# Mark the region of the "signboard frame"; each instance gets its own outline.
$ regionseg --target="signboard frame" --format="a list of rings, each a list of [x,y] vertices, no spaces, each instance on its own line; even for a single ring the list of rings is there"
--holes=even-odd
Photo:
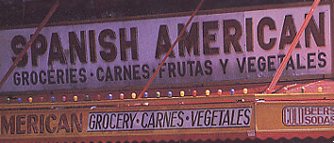
[[[308,2],[303,3],[278,5],[276,5],[265,9],[262,7],[251,7],[244,9],[230,10],[232,9],[224,10],[209,10],[200,12],[199,16],[208,15],[213,15],[222,13],[224,14],[228,14],[232,12],[251,12],[255,10],[260,10],[286,8],[296,7],[297,8],[307,6]],[[177,14],[158,15],[153,16],[139,17],[132,17],[124,19],[117,19],[98,21],[87,21],[71,23],[65,23],[53,24],[50,26],[67,26],[71,25],[76,26],[76,25],[93,23],[102,22],[112,22],[123,21],[125,22],[135,20],[148,20],[158,18],[171,18],[175,17],[184,16],[188,13],[179,13]],[[222,85],[231,84],[230,79],[225,81],[213,81],[201,83],[195,83],[197,82],[183,84],[184,83],[168,85],[156,85],[158,84],[153,85],[153,88],[163,88],[167,87],[170,88],[181,87],[179,86],[186,87],[190,87],[195,86],[199,84],[206,85]],[[330,65],[332,73],[330,74],[308,75],[301,75],[297,77],[293,76],[287,76],[282,78],[282,80],[308,79],[312,78],[329,77],[333,76],[333,59],[329,61],[332,64]],[[61,89],[56,88],[49,90],[40,90],[40,89],[32,91],[27,91],[24,93],[58,92],[62,92]],[[132,83],[130,88],[121,87],[124,90],[136,90],[141,89],[142,86],[140,84]],[[243,79],[239,80],[233,80],[233,83],[251,83],[258,82],[260,81],[254,80]],[[85,90],[103,90],[104,86],[99,87],[94,87]],[[14,91],[5,91],[4,94],[14,94],[18,91],[12,92]],[[323,2],[320,6],[326,5],[330,5],[332,8],[332,4],[328,2]],[[67,89],[76,92],[83,90],[75,88]],[[333,32],[332,24],[333,19],[331,15],[330,22],[330,28]],[[262,78],[260,82],[268,81],[272,78]],[[111,90],[118,90],[115,88],[107,87]],[[332,52],[329,54],[333,55],[333,48],[331,48]],[[333,40],[332,33],[329,37]],[[330,13],[332,15],[332,9]],[[326,56],[331,57],[333,56]]]

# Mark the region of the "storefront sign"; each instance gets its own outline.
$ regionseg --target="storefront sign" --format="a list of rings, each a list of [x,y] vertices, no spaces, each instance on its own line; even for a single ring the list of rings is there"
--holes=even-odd
[[[98,107],[91,109],[94,104],[88,103],[83,106],[83,104],[71,106],[63,104],[50,108],[46,105],[29,106],[33,109],[22,108],[15,106],[5,109],[0,109],[0,139],[8,139],[16,137],[42,138],[49,137],[56,137],[101,136],[128,136],[128,132],[144,135],[150,135],[154,129],[154,135],[163,135],[182,132],[184,134],[204,133],[201,131],[206,130],[205,134],[217,132],[222,133],[242,133],[246,135],[248,131],[254,130],[254,125],[253,104],[244,103],[239,105],[229,104],[223,104],[193,105],[189,106],[185,105],[177,105],[165,107],[149,106],[139,106],[136,108],[123,109],[122,107],[116,109],[114,105],[108,106]],[[111,104],[119,104],[108,102]]]
[[[152,75],[165,54],[184,26],[189,16],[171,17],[126,21],[45,27],[6,83],[0,90],[2,92],[46,91],[50,90],[106,88],[111,89],[124,89],[135,86],[142,87]],[[309,6],[303,7],[294,7],[227,13],[219,13],[195,16],[185,35],[177,44],[152,85],[191,85],[195,83],[203,83],[243,80],[256,80],[270,78],[274,73],[281,62],[294,37],[304,21],[305,15],[309,10]],[[320,5],[315,11],[312,18],[287,65],[284,76],[320,75],[331,74],[332,66],[332,49],[330,28],[331,10],[330,5]],[[13,29],[0,31],[1,54],[0,59],[0,77],[3,77],[15,58],[19,54],[34,32],[35,28]]]
[[[255,112],[256,119],[257,133],[278,133],[303,132],[315,132],[313,133],[322,132],[334,132],[334,109],[333,102],[328,100],[325,102],[317,100],[311,101],[312,98],[305,98],[304,100],[288,101],[270,102],[257,103],[255,107],[256,112]],[[296,97],[300,97],[303,95],[287,95],[286,99],[287,98],[291,99]],[[325,96],[321,94],[314,94],[313,96],[316,98],[321,98],[318,96]],[[332,95],[325,95],[331,98]],[[269,95],[269,97],[273,95]]]
[[[300,106],[292,107],[288,106],[290,107],[285,107],[283,110],[283,121],[284,125],[289,126],[315,126],[334,125],[334,106]]]
[[[145,130],[178,129],[206,128],[225,128],[246,127],[250,127],[251,120],[252,110],[251,108],[219,108],[215,109],[211,109],[189,110],[178,110],[156,111],[129,112],[107,112],[103,113],[95,112],[89,113],[88,118],[88,127],[87,131],[106,131],[129,130]]]
[[[1,122],[0,131],[0,136],[13,135],[23,135],[46,134],[54,134],[79,133],[83,132],[83,128],[82,124],[83,118],[82,113],[77,113],[73,112],[71,113],[38,113],[40,114],[35,113],[29,114],[30,113],[23,114],[25,113],[17,114],[1,114],[0,124]]]

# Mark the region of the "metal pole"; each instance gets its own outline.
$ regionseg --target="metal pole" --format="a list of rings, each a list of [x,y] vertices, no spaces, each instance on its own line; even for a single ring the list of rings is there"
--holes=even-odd
[[[312,5],[309,12],[308,13],[302,25],[302,26],[299,30],[297,34],[294,38],[292,43],[289,48],[287,53],[275,74],[268,88],[267,89],[266,93],[268,94],[272,93],[278,81],[281,76],[284,69],[285,69],[286,65],[288,62],[292,54],[292,53],[296,46],[301,36],[308,24],[314,12],[314,11],[319,4],[320,2],[320,0],[315,0]]]
[[[151,84],[156,77],[164,63],[165,63],[168,57],[169,56],[176,45],[177,43],[182,37],[184,35],[187,28],[190,24],[195,15],[197,14],[202,5],[204,1],[205,0],[201,0],[192,14],[188,20],[186,24],[181,31],[179,35],[172,45],[169,49],[168,51],[161,62],[158,66],[157,68],[150,79],[148,81],[141,92],[140,93],[138,97],[139,98],[143,97],[144,92],[148,89]]]

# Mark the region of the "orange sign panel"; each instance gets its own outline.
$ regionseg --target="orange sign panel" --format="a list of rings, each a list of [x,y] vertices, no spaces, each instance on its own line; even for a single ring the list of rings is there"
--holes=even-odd
[[[286,101],[276,101],[272,102],[268,102],[256,103],[255,107],[256,125],[256,129],[257,135],[261,136],[261,134],[275,134],[283,137],[284,135],[295,136],[304,136],[307,131],[308,138],[313,136],[310,134],[315,134],[322,133],[318,136],[325,136],[333,133],[334,129],[334,109],[333,102],[327,101],[296,101],[292,102]]]
[[[78,105],[70,106],[39,107],[30,109],[20,107],[3,110],[0,114],[0,121],[1,125],[0,132],[0,139],[12,139],[18,137],[21,139],[42,138],[54,137],[58,138],[75,137],[119,136],[129,136],[135,138],[137,134],[142,136],[157,135],[182,134],[188,135],[193,134],[207,134],[220,132],[223,133],[240,133],[247,134],[247,132],[254,131],[254,106],[249,103],[232,104],[228,103],[224,104],[196,105],[157,106],[117,107],[111,105],[101,106],[86,105],[83,107]]]

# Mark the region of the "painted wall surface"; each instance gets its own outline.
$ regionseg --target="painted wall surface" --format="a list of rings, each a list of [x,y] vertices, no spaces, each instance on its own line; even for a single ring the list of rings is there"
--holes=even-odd
[[[126,89],[132,87],[142,87],[153,73],[169,48],[178,35],[179,31],[183,28],[188,17],[168,17],[164,18],[121,21],[74,25],[54,26],[44,28],[26,55],[1,89],[0,93],[13,92],[85,89],[97,89],[101,88],[113,90]],[[269,79],[273,75],[288,49],[295,35],[299,29],[310,7],[304,7],[293,7],[274,9],[200,15],[196,16],[189,27],[185,36],[177,43],[175,48],[153,83],[153,86],[190,85],[201,83],[222,82],[241,80],[250,80]],[[330,20],[331,10],[329,5],[321,5],[316,10],[307,28],[301,38],[282,76],[295,76],[331,74],[332,67],[331,24]],[[3,77],[15,58],[20,52],[34,31],[35,28],[0,30],[0,77]]]

